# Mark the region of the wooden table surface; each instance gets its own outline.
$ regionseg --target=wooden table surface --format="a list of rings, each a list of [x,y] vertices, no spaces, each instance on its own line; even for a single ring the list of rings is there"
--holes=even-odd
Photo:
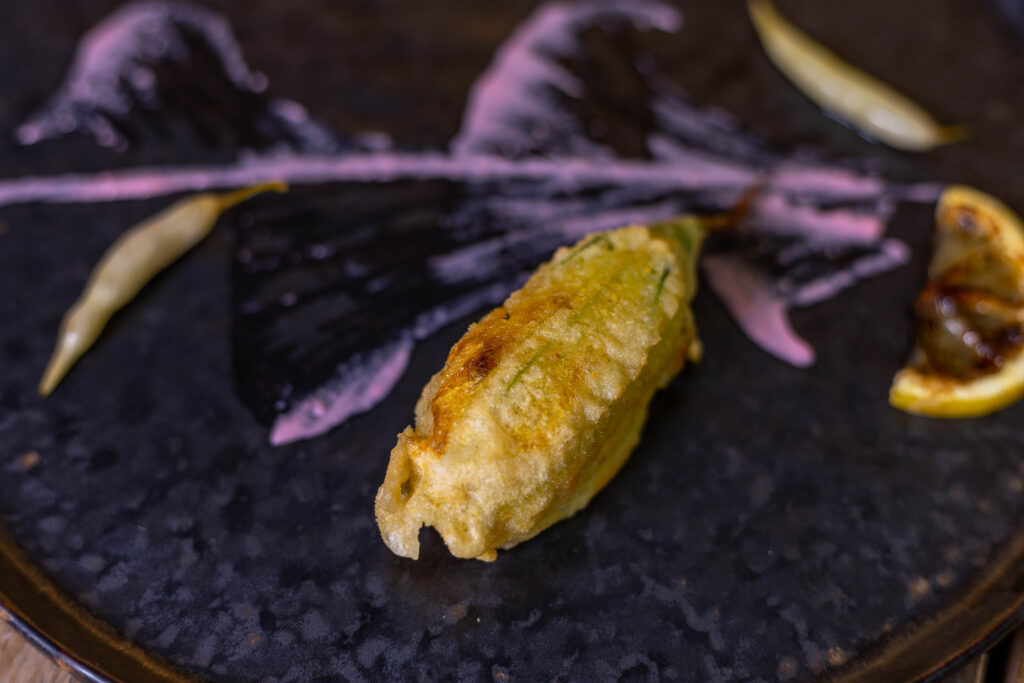
[[[70,683],[75,680],[69,673],[61,669],[36,648],[9,624],[0,619],[0,683]]]
[[[46,657],[9,624],[0,619],[0,683],[73,683],[74,678]],[[987,653],[948,679],[945,683],[990,683],[1002,679],[1003,683],[1024,683],[1024,662],[1021,657],[1024,652],[1024,627],[997,647],[1004,649],[1005,662],[1001,667],[1005,673],[989,670],[990,659]]]

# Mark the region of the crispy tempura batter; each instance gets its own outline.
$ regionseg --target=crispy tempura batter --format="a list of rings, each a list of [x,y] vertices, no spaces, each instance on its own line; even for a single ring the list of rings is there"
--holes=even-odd
[[[630,227],[586,237],[574,246],[562,248],[501,306],[473,325],[452,349],[444,367],[426,386],[415,408],[416,428],[401,432],[376,500],[376,517],[385,542],[395,554],[418,558],[420,526],[434,526],[454,556],[494,561],[497,548],[509,548],[582,508],[616,473],[638,441],[652,395],[681,369],[685,355],[695,360],[700,348],[688,304],[695,291],[694,259],[704,231],[698,219],[686,218],[656,227]]]

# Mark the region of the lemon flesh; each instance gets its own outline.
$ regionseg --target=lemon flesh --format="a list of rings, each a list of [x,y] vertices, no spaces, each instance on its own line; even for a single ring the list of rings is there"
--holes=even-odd
[[[942,193],[936,211],[935,249],[927,271],[929,280],[914,306],[917,318],[916,347],[908,365],[896,374],[890,391],[889,404],[906,412],[935,417],[953,418],[981,416],[1003,408],[1024,397],[1024,223],[996,198],[966,186],[952,186]]]

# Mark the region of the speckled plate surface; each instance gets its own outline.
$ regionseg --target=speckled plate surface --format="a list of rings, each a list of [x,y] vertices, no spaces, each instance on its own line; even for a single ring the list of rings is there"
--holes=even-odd
[[[473,316],[460,318],[421,340],[386,401],[322,436],[276,448],[268,445],[268,424],[238,393],[239,247],[250,227],[284,211],[337,211],[373,201],[386,215],[392,190],[409,206],[462,201],[464,190],[431,192],[349,182],[321,184],[235,211],[211,238],[160,277],[121,315],[48,401],[33,392],[63,312],[77,295],[92,264],[122,229],[167,204],[167,199],[0,206],[0,613],[100,680],[212,679],[265,681],[418,679],[573,680],[898,680],[937,677],[1020,621],[1024,579],[1024,404],[983,419],[939,423],[890,410],[885,390],[911,345],[910,303],[921,285],[931,226],[928,204],[899,205],[887,232],[911,247],[911,262],[792,315],[793,325],[818,351],[815,366],[798,370],[766,354],[745,338],[716,297],[703,290],[695,305],[707,356],[655,398],[643,441],[625,468],[585,510],[488,564],[452,559],[429,531],[418,563],[394,557],[379,539],[371,508],[396,433],[410,422],[415,397]],[[722,109],[772,146],[858,160],[858,167],[899,182],[962,182],[982,187],[1024,210],[1024,52],[997,9],[965,0],[841,3],[792,0],[783,9],[835,49],[919,99],[944,120],[970,122],[972,140],[920,156],[905,156],[863,140],[816,110],[762,58],[740,3],[680,2],[681,31],[638,38],[668,77],[695,101]],[[211,3],[229,19],[251,67],[265,75],[275,95],[293,100],[335,131],[383,130],[399,149],[444,149],[456,133],[469,90],[504,39],[532,13],[532,3],[446,3],[443,10],[415,3],[227,2]],[[12,133],[61,81],[79,38],[117,5],[96,0],[68,3],[6,3],[0,50],[0,163],[0,179],[142,166],[231,162],[243,148],[272,148],[273,134],[225,114],[258,105],[228,98],[209,108],[186,102],[192,126],[159,117],[126,131],[131,143],[118,152],[77,133],[22,147]],[[192,86],[187,65],[157,73],[172,86]]]

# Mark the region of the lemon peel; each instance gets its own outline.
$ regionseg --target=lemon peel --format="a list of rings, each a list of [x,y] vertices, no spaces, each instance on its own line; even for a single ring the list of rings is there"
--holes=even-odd
[[[893,407],[910,413],[941,418],[962,418],[986,415],[1006,407],[1024,396],[1024,224],[1008,207],[994,197],[967,186],[952,186],[943,192],[936,209],[936,242],[928,271],[929,281],[918,302],[919,324],[915,350],[908,365],[895,374],[888,400]],[[941,311],[934,320],[922,319],[923,301]],[[961,354],[958,365],[940,353]],[[974,366],[965,370],[962,359],[974,360]],[[934,341],[945,334],[941,344]]]

